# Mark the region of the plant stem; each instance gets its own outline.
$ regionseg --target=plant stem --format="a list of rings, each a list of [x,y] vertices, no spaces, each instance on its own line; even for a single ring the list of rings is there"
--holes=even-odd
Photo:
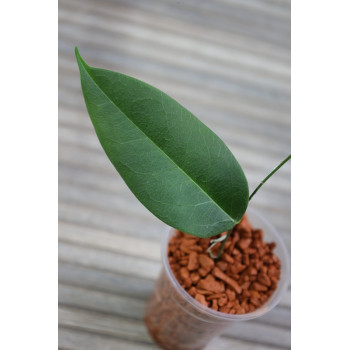
[[[291,159],[291,155],[289,155],[276,167],[262,180],[258,187],[254,190],[252,194],[250,195],[249,200],[249,202],[256,193],[269,178],[276,172],[290,159]]]
[[[232,233],[234,229],[233,227],[227,234],[224,240],[221,244],[217,255],[215,259],[217,259],[218,260],[221,256],[225,245],[228,238]]]
[[[234,229],[234,226],[226,235],[224,239],[224,240],[221,241],[221,244],[217,255],[216,256],[212,254],[211,249],[220,241],[215,242],[215,239],[213,244],[209,247],[207,251],[212,258],[216,260],[218,260],[221,256],[225,245],[228,238],[232,233]]]

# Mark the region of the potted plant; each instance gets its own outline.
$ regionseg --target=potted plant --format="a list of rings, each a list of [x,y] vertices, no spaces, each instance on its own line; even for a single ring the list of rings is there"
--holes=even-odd
[[[249,319],[260,316],[276,305],[288,284],[289,272],[287,253],[282,241],[273,227],[256,212],[247,209],[249,202],[265,181],[277,171],[290,157],[283,160],[261,183],[250,195],[246,178],[242,168],[222,140],[185,108],[161,91],[143,82],[122,74],[89,66],[84,62],[76,47],[76,56],[80,72],[82,89],[87,109],[99,140],[111,162],[139,201],[157,217],[172,228],[164,237],[162,248],[162,260],[163,268],[153,295],[147,305],[145,321],[151,335],[163,349],[202,349],[207,343],[235,321]],[[273,242],[265,243],[264,235]]]

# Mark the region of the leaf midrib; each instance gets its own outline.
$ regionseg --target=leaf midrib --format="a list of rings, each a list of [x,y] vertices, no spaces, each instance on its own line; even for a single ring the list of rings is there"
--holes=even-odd
[[[89,66],[84,62],[82,62],[82,65],[85,70],[88,74],[91,79],[98,88],[114,106],[116,108],[143,134],[169,159],[172,163],[204,193],[214,204],[230,218],[233,223],[236,221],[231,217],[231,215],[224,210],[202,187],[196,182],[192,179],[190,175],[185,172],[163,149],[159,147],[159,145],[150,137],[130,118],[127,115],[121,108],[117,106],[114,102],[108,95],[97,83],[93,77],[89,72],[89,70],[85,68],[85,65],[89,68],[95,69],[94,68]]]

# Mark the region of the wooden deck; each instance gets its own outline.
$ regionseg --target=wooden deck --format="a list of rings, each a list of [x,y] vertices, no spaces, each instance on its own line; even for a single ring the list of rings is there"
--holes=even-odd
[[[64,349],[86,350],[123,349],[144,350],[157,348],[151,340],[143,323],[143,305],[151,292],[160,268],[160,239],[164,230],[164,224],[154,217],[135,199],[109,161],[100,146],[86,111],[80,88],[79,74],[74,55],[74,46],[78,45],[80,52],[89,64],[125,73],[145,81],[163,90],[190,110],[223,139],[246,171],[251,191],[261,179],[290,152],[290,0],[206,0],[202,1],[138,0],[59,0],[59,348]],[[290,288],[280,304],[263,318],[237,324],[207,349],[290,349]],[[290,250],[290,164],[286,164],[263,188],[254,198],[254,205],[279,230]]]

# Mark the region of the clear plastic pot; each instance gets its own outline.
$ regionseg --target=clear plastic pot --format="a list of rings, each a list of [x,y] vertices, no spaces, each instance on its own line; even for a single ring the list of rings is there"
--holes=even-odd
[[[281,275],[277,288],[270,298],[260,307],[253,312],[239,315],[222,313],[206,307],[190,296],[181,286],[171,271],[167,256],[169,239],[176,231],[172,228],[164,237],[161,250],[162,266],[162,271],[156,283],[155,289],[146,307],[145,322],[152,337],[158,345],[164,349],[173,350],[196,350],[202,349],[211,341],[222,333],[236,322],[260,317],[277,305],[288,286],[290,276],[289,257],[284,243],[275,228],[256,211],[248,208],[247,214],[249,220],[254,228],[261,228],[264,232],[264,238],[266,242],[276,242],[276,247],[274,251],[281,261]]]

